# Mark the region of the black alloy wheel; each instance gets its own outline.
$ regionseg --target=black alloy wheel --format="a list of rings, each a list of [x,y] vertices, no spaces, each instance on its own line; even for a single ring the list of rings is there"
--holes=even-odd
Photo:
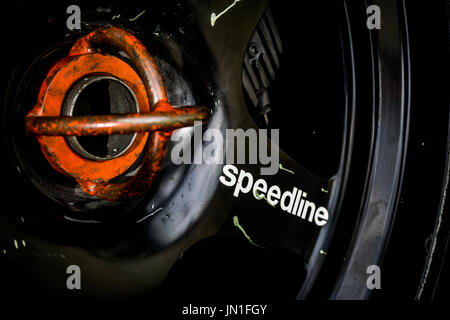
[[[80,32],[66,29],[68,1],[58,3],[26,1],[7,5],[8,18],[2,21],[7,46],[2,75],[1,143],[5,190],[1,191],[4,207],[0,213],[0,289],[11,298],[83,300],[100,299],[147,301],[157,298],[222,301],[231,298],[279,300],[312,299],[445,299],[449,291],[448,249],[450,225],[448,198],[450,123],[448,67],[449,63],[449,2],[441,1],[425,4],[402,0],[306,2],[267,0],[242,0],[214,20],[233,1],[79,1],[82,14]],[[225,164],[173,164],[169,156],[174,144],[170,144],[164,165],[155,182],[144,194],[130,200],[108,201],[85,195],[75,181],[56,172],[43,157],[36,139],[25,134],[24,117],[36,101],[40,83],[52,64],[65,55],[76,40],[99,26],[112,26],[127,30],[142,41],[160,69],[170,102],[176,106],[202,104],[211,108],[211,118],[202,130],[217,129],[225,135],[226,129],[280,129],[279,145],[272,145],[271,152],[279,152],[280,169],[276,175],[261,176],[259,164],[235,164],[237,168],[280,188],[282,192],[298,189],[305,193],[304,198],[328,211],[327,223],[322,225],[283,211],[263,199],[257,200],[251,192],[234,197],[232,188],[219,182]],[[67,266],[76,264],[82,271],[82,290],[67,290]],[[367,6],[376,5],[381,9],[381,30],[367,28]],[[379,291],[367,287],[368,266],[379,266],[383,285]],[[181,129],[183,137],[192,137],[194,128]],[[88,147],[94,150],[104,143],[99,140]]]

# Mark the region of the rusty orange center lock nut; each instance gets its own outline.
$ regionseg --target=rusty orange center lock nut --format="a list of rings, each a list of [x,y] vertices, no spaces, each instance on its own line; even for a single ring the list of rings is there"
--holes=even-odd
[[[41,86],[36,106],[26,116],[26,133],[36,135],[43,153],[50,164],[58,171],[74,178],[87,194],[111,201],[135,196],[140,194],[150,186],[161,166],[171,132],[178,128],[193,125],[194,121],[206,121],[209,116],[209,109],[200,106],[182,107],[174,107],[169,104],[162,79],[152,58],[142,43],[129,33],[116,27],[96,29],[76,42],[67,57],[63,58],[52,67]],[[65,99],[74,85],[85,78],[99,75],[117,79],[126,85],[134,94],[138,107],[139,113],[80,116],[63,116],[62,111]],[[96,160],[85,158],[71,148],[65,136],[86,136],[124,134],[135,133],[135,137],[124,153],[112,159]],[[144,151],[144,158],[138,172],[126,182],[111,184],[110,180],[117,177],[127,171]],[[99,47],[109,46],[126,53],[132,63],[133,67],[118,57],[100,53],[95,49]]]

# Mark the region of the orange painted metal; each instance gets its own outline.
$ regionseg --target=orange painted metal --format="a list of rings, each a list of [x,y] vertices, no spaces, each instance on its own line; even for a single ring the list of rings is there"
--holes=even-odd
[[[86,193],[110,201],[137,196],[148,188],[161,168],[171,131],[177,128],[192,125],[194,120],[206,121],[210,113],[203,107],[185,107],[174,108],[168,102],[162,79],[152,58],[143,45],[130,33],[115,27],[97,29],[77,41],[73,46],[68,56],[56,63],[51,69],[42,84],[36,105],[26,117],[26,129],[29,134],[35,134],[48,161],[58,171],[74,178]],[[141,113],[115,115],[76,117],[61,117],[61,111],[65,97],[74,84],[81,80],[93,75],[103,75],[117,78],[124,82],[131,90],[135,96]],[[72,135],[124,134],[132,132],[138,132],[132,144],[125,153],[116,158],[100,161],[86,159],[71,149],[64,136]],[[145,155],[138,173],[124,183],[111,183],[110,180],[117,177],[127,171],[144,151]],[[100,52],[99,47],[112,47],[127,54],[133,66],[118,57]]]
[[[99,28],[79,40],[73,45],[69,55],[78,55],[89,54],[93,52],[98,48],[102,46],[110,46],[124,52],[129,57],[142,80],[141,84],[145,87],[147,93],[149,94],[150,108],[153,108],[158,102],[163,101],[167,102],[167,96],[162,78],[154,61],[144,45],[130,33],[116,27],[110,27],[108,28]]]
[[[51,69],[41,87],[37,105],[27,116],[26,123],[28,124],[39,117],[60,116],[65,97],[74,84],[87,76],[94,74],[106,74],[121,79],[133,92],[138,102],[140,110],[144,112],[150,111],[147,94],[143,85],[139,86],[140,78],[130,65],[115,57],[95,53],[86,55],[74,56],[64,59],[58,63]],[[143,151],[149,133],[138,134],[128,150],[120,157],[100,162],[86,159],[73,151],[63,136],[37,136],[43,152],[50,164],[57,170],[75,178],[78,182],[86,180],[97,182],[103,182],[114,178],[128,170]]]
[[[27,117],[27,134],[51,136],[91,136],[102,135],[127,134],[136,132],[159,131],[163,131],[172,130],[183,127],[193,125],[195,121],[206,120],[210,113],[209,109],[201,106],[189,107],[183,107],[178,109],[167,111],[161,111],[163,102],[159,102],[153,112],[91,116]]]

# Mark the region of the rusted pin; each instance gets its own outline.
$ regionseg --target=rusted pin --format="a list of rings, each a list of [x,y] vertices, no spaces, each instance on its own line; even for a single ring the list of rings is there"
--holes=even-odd
[[[196,120],[203,121],[208,119],[209,111],[206,107],[200,106],[198,107],[183,107],[172,111],[123,114],[102,115],[88,116],[60,116],[28,117],[26,120],[26,126],[27,134],[32,135],[55,136],[91,136],[102,135],[127,134],[137,132],[174,130],[186,126],[192,126]]]

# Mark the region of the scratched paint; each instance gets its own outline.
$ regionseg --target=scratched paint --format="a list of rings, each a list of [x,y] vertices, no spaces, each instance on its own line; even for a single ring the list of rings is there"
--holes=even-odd
[[[161,207],[157,209],[144,217],[136,222],[136,223],[140,223],[144,221],[154,215],[158,212],[164,209],[162,208],[164,207]],[[153,209],[153,206],[152,207]]]

